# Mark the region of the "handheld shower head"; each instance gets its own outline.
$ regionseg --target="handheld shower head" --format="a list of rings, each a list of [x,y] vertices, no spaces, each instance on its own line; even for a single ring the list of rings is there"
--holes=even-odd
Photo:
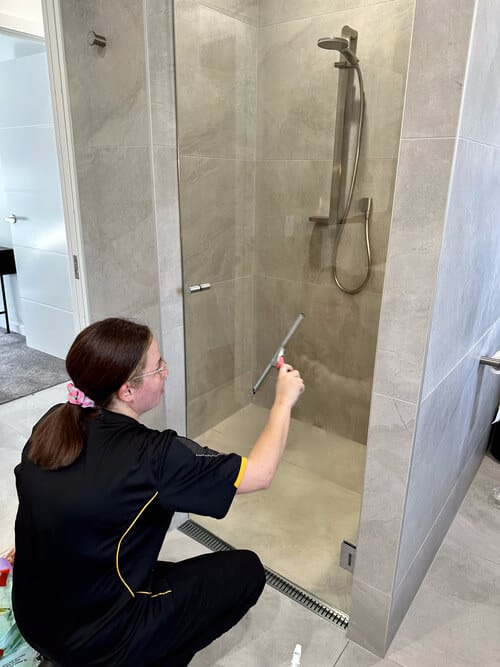
[[[319,48],[338,51],[351,65],[356,66],[359,61],[358,59],[349,47],[349,42],[346,38],[340,37],[325,37],[319,39],[317,43]]]

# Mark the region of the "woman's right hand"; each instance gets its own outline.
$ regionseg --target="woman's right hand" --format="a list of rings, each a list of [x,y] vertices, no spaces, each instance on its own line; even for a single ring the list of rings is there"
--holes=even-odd
[[[278,372],[278,376],[276,385],[275,402],[284,404],[291,408],[296,402],[304,390],[304,383],[298,370],[294,369],[290,364],[283,363]]]

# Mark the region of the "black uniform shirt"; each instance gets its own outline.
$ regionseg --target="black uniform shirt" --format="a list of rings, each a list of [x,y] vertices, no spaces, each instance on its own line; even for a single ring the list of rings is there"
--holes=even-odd
[[[175,510],[221,518],[227,513],[245,468],[246,459],[234,454],[224,455],[202,447],[170,430],[161,432],[149,429],[130,417],[104,410],[99,416],[89,419],[87,442],[81,454],[72,465],[53,471],[41,469],[27,458],[30,440],[24,449],[21,462],[15,469],[19,506],[16,521],[16,553],[13,588],[14,611],[20,630],[34,647],[63,662],[68,655],[92,653],[115,655],[118,645],[128,642],[127,633],[133,632],[135,614],[148,612],[144,600],[162,593],[151,590],[151,573]]]

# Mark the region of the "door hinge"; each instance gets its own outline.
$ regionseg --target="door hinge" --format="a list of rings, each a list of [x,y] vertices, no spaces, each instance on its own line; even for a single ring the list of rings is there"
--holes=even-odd
[[[75,255],[73,255],[73,261],[74,275],[75,279],[79,279],[79,268],[78,257]]]
[[[344,540],[341,544],[340,555],[340,566],[345,569],[352,573],[354,569],[355,558],[356,554],[356,546]]]

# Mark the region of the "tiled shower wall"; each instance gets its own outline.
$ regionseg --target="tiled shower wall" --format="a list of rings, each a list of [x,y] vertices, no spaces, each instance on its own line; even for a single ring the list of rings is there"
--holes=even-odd
[[[167,88],[173,72],[170,14],[167,3],[150,0],[97,0],[83,3],[76,0],[61,0],[61,13],[69,89],[90,315],[92,321],[109,316],[131,317],[147,322],[160,342],[171,364],[166,396],[167,424],[185,433],[185,413],[182,302],[176,179],[176,146],[173,83]],[[107,37],[106,49],[88,45],[87,36],[91,29]],[[147,416],[149,424],[164,428],[165,414],[162,405]]]
[[[365,443],[375,348],[396,165],[414,0],[362,3],[352,0],[332,9],[332,3],[212,2],[201,0],[175,0],[175,13],[182,233],[185,284],[211,282],[212,290],[186,299],[188,431],[196,436],[248,402],[248,391],[300,310],[307,316],[290,349],[290,361],[300,367],[309,388],[297,408],[295,416]],[[363,293],[353,296],[340,293],[331,276],[334,228],[308,223],[309,216],[328,214],[336,98],[337,71],[332,65],[339,55],[317,49],[318,37],[339,33],[346,22],[359,30],[359,46],[368,103],[363,155],[349,223],[339,252],[339,271],[348,286],[363,279],[366,263],[359,198],[373,197],[371,231],[373,273]],[[257,398],[268,405],[273,389],[270,381]]]
[[[414,0],[397,0],[390,2],[361,2],[354,0],[333,3],[329,0],[281,2],[260,2],[258,79],[255,302],[257,328],[255,378],[266,365],[299,311],[307,316],[289,347],[289,361],[301,370],[307,389],[294,411],[295,417],[362,442],[366,441],[377,332],[394,188]],[[317,48],[320,37],[339,35],[346,24],[358,31],[358,55],[364,79],[366,96],[366,120],[358,177],[349,218],[339,247],[337,267],[342,282],[349,288],[362,282],[366,268],[363,215],[359,200],[365,196],[373,199],[370,234],[373,271],[366,287],[357,295],[343,294],[334,283],[332,269],[334,227],[309,222],[309,216],[327,216],[329,208],[338,72],[333,63],[339,59],[338,53]],[[357,123],[351,122],[350,151],[354,152]],[[257,398],[268,404],[272,388],[269,384]],[[358,114],[359,105],[354,106],[353,116]]]
[[[258,3],[254,1],[237,2],[226,0],[207,2],[195,0],[175,0],[175,23],[179,148],[179,167],[184,281],[186,285],[210,282],[212,289],[186,297],[186,358],[188,433],[193,437],[198,435],[248,403],[248,391],[251,386],[252,345],[254,328],[252,299],[254,218],[255,211],[256,69]]]
[[[383,655],[408,608],[458,508],[484,452],[491,420],[500,395],[498,378],[479,366],[479,357],[500,348],[500,266],[498,260],[500,228],[496,214],[500,205],[499,171],[500,139],[495,112],[500,102],[498,70],[495,66],[500,46],[498,31],[500,9],[494,0],[465,0],[436,3],[431,0],[417,0],[401,146],[381,317],[368,440],[368,454],[353,595],[352,620],[349,633],[354,640]],[[429,67],[431,52],[435,43],[443,45],[437,60]],[[470,34],[473,46],[467,62]]]

